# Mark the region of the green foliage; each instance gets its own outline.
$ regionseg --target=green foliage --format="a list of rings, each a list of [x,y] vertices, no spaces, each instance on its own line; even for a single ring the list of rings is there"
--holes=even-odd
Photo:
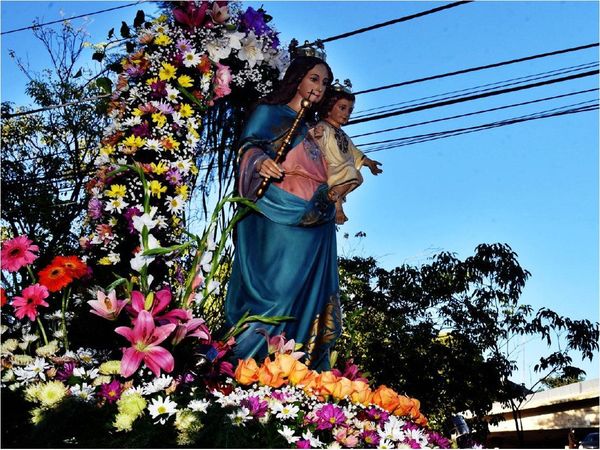
[[[517,367],[510,354],[514,347],[511,339],[519,335],[540,336],[552,345],[551,330],[566,332],[566,347],[541,359],[537,371],[581,373],[579,369],[572,367],[571,353],[575,351],[590,359],[598,348],[598,325],[588,321],[565,318],[545,308],[534,313],[530,305],[519,304],[519,297],[530,274],[519,265],[516,255],[507,244],[481,245],[477,247],[474,255],[462,261],[446,251],[437,255],[428,263],[420,267],[405,265],[389,271],[379,267],[373,258],[340,258],[340,285],[345,316],[344,333],[336,349],[346,358],[352,357],[359,366],[370,373],[375,384],[385,384],[420,400],[424,411],[434,426],[448,429],[451,415],[469,410],[475,415],[474,428],[485,431],[484,417],[495,401],[509,403],[512,398],[524,398],[526,389],[508,380]]]

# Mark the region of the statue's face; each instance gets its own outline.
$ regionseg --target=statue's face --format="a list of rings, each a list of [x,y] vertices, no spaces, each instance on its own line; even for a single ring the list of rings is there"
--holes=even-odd
[[[339,127],[347,123],[351,115],[354,108],[354,101],[342,98],[338,100],[333,106],[331,110],[328,114],[326,119],[334,126]]]
[[[314,103],[320,102],[330,81],[328,70],[324,64],[318,64],[308,71],[298,86],[298,92],[303,99],[306,99]]]

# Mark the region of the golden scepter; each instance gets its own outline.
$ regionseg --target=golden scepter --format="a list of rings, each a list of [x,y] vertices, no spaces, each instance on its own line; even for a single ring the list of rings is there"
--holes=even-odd
[[[287,152],[286,151],[292,140],[305,114],[306,110],[310,108],[312,104],[308,99],[302,99],[300,109],[290,128],[283,139],[274,159],[274,162],[278,164],[284,160]],[[257,199],[263,196],[268,186],[270,178],[264,178],[256,193]],[[308,96],[314,95],[312,90]]]

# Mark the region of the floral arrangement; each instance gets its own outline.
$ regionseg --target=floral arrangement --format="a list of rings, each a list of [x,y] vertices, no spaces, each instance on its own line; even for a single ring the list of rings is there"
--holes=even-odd
[[[167,247],[180,242],[184,227],[183,220],[186,203],[189,199],[197,172],[196,155],[203,151],[210,151],[202,137],[202,121],[207,110],[224,97],[233,98],[248,103],[269,92],[287,64],[287,52],[280,49],[277,34],[267,23],[270,19],[262,9],[257,11],[250,7],[243,13],[235,2],[170,2],[171,14],[163,14],[153,22],[138,22],[131,52],[115,66],[119,74],[107,108],[111,123],[104,133],[99,154],[95,162],[98,168],[96,176],[86,185],[89,195],[87,224],[90,232],[79,241],[91,258],[90,265],[107,267],[107,272],[127,277],[131,271],[141,273],[144,266],[158,281],[182,282],[183,268],[158,256],[148,256],[143,252],[160,246]],[[144,225],[149,231],[147,238],[142,235]]]

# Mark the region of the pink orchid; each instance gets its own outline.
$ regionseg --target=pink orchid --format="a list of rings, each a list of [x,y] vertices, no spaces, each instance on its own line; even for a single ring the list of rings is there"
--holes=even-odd
[[[160,313],[165,310],[171,301],[172,296],[170,291],[167,287],[157,292],[149,294],[148,298],[145,298],[143,294],[138,291],[133,291],[131,295],[131,305],[126,306],[126,310],[134,317],[138,315],[142,311],[149,311],[154,318]],[[136,319],[133,319],[134,324]]]
[[[116,328],[115,332],[126,338],[133,346],[125,349],[121,363],[121,376],[128,377],[135,373],[143,361],[150,370],[158,377],[161,373],[161,369],[168,373],[174,370],[174,359],[171,353],[164,348],[158,345],[164,341],[173,331],[176,327],[175,323],[156,327],[152,316],[148,311],[142,310],[139,314],[133,328],[123,327]]]
[[[209,13],[213,22],[217,24],[223,24],[230,16],[228,11],[227,2],[214,2],[212,8]],[[218,3],[224,3],[223,7]]]
[[[368,384],[368,380],[362,376],[362,375],[359,371],[359,367],[353,363],[353,359],[349,359],[346,363],[344,369],[344,373],[337,369],[332,369],[331,372],[335,375],[339,377],[344,377],[350,380],[355,381],[362,381]]]
[[[206,14],[208,7],[208,2],[203,1],[200,6],[195,5],[194,2],[189,2],[185,9],[177,8],[173,9],[173,16],[175,20],[187,26],[191,29],[197,28],[201,26],[206,18]]]
[[[87,302],[92,308],[91,313],[109,320],[116,320],[122,310],[128,302],[127,300],[117,300],[115,290],[113,290],[107,295],[101,291],[97,291],[97,300],[91,300]]]

